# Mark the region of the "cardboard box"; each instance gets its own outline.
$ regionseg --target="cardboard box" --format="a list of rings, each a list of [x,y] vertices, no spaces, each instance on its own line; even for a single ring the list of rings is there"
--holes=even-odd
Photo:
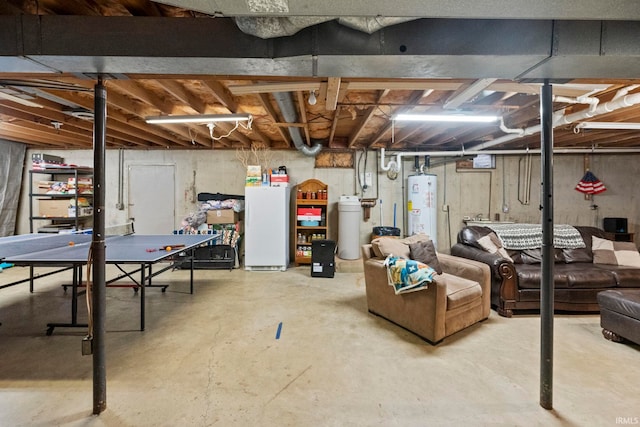
[[[93,194],[93,182],[92,178],[88,177],[84,177],[78,178],[77,183],[75,177],[70,177],[67,184],[70,194],[74,194],[76,191],[80,194]]]
[[[231,209],[221,209],[217,210],[211,210],[207,211],[207,224],[227,224],[236,223],[239,218],[238,213]]]
[[[39,199],[39,212],[40,216],[47,217],[68,217],[68,212],[70,200],[65,198],[66,199]]]
[[[80,217],[89,216],[93,215],[93,207],[78,207],[79,215]],[[68,217],[76,217],[76,208],[74,207],[69,207],[68,210]]]

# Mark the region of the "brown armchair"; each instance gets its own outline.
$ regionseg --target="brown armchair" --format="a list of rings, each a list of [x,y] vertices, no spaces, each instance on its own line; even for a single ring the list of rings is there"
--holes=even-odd
[[[443,272],[437,275],[427,289],[396,295],[393,287],[388,284],[388,278],[384,260],[388,254],[410,258],[411,253],[409,245],[422,240],[429,240],[427,235],[416,235],[403,240],[386,237],[376,239],[371,243],[362,246],[366,293],[369,312],[382,317],[410,331],[434,344],[459,331],[487,318],[490,312],[490,302],[491,278],[489,266],[480,262],[445,254],[437,254],[437,258]]]

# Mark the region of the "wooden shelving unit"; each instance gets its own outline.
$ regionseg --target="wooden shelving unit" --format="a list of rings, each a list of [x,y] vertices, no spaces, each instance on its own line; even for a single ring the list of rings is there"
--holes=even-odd
[[[295,251],[295,265],[311,264],[311,249],[313,238],[320,239],[328,239],[328,186],[320,181],[315,179],[309,179],[297,185],[295,189],[295,225],[293,234]],[[298,208],[315,208],[320,209],[321,218],[317,226],[302,225],[302,221],[298,220]],[[315,192],[315,198],[312,197]]]

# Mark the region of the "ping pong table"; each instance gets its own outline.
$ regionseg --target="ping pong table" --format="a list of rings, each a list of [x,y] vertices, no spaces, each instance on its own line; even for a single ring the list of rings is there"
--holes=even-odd
[[[145,330],[145,287],[153,287],[152,278],[174,267],[172,263],[156,271],[151,270],[154,264],[170,261],[181,254],[181,263],[190,259],[190,293],[193,294],[193,276],[194,266],[193,261],[195,248],[202,246],[220,237],[220,234],[194,234],[147,235],[125,234],[105,237],[105,263],[114,265],[123,273],[106,282],[110,284],[126,277],[133,281],[135,285],[126,285],[140,291],[140,331]],[[33,279],[71,269],[73,271],[71,319],[71,323],[48,323],[47,335],[51,335],[55,327],[87,327],[77,322],[77,307],[78,289],[82,284],[82,270],[89,262],[89,253],[92,240],[92,234],[73,233],[75,234],[27,234],[0,238],[0,261],[30,268],[30,278],[4,286],[4,287],[29,280],[33,292]],[[62,267],[62,269],[40,276],[33,275],[35,266],[50,267]],[[126,271],[123,265],[138,265],[137,269]],[[140,273],[139,282],[131,275]],[[168,285],[161,285],[163,293]]]

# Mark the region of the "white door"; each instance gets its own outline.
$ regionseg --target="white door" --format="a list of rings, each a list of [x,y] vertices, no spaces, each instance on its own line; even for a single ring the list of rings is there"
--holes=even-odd
[[[129,216],[134,222],[134,229],[137,234],[171,234],[175,228],[175,165],[170,164],[154,165],[137,164],[128,166],[128,198]]]

